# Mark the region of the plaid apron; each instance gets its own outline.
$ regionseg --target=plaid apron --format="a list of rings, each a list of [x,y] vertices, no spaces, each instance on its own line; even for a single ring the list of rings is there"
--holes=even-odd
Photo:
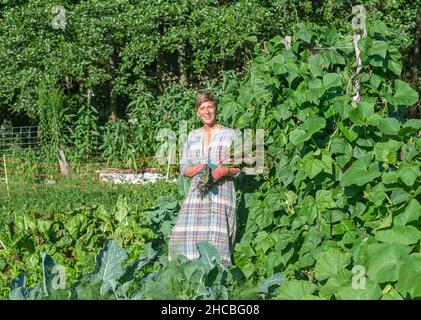
[[[200,256],[196,244],[201,241],[208,241],[219,251],[222,263],[226,265],[232,265],[231,256],[236,230],[236,196],[233,178],[229,177],[222,179],[220,183],[213,187],[211,191],[205,194],[203,199],[196,187],[201,176],[197,175],[192,178],[191,185],[178,216],[170,238],[169,249],[169,260],[173,259],[177,254],[181,254],[190,259],[196,259]],[[204,128],[194,130],[189,134],[183,150],[180,166],[180,171],[182,175],[187,167],[209,162],[215,164],[228,158],[230,147],[237,134],[235,130],[222,126],[213,134],[212,141],[204,151]]]

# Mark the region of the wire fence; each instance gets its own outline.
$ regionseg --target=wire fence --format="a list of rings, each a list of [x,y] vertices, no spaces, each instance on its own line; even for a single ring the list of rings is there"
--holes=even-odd
[[[94,192],[103,188],[102,184],[98,184],[100,177],[100,172],[110,172],[114,174],[158,173],[167,177],[176,175],[178,171],[178,165],[163,165],[157,164],[154,157],[138,157],[130,159],[131,167],[136,169],[127,168],[127,160],[121,160],[108,161],[104,159],[98,154],[84,161],[77,163],[69,162],[69,176],[64,176],[60,170],[60,166],[58,162],[46,162],[43,158],[39,158],[41,146],[40,139],[40,130],[38,126],[28,126],[12,127],[0,126],[0,194],[21,192],[41,190],[65,189],[79,190],[87,192]],[[27,155],[24,151],[30,151]]]
[[[74,131],[71,127],[66,127],[61,134],[62,138],[61,145],[66,151],[65,154],[67,159],[76,162],[94,163],[103,164],[112,162],[115,166],[124,166],[128,163],[138,162],[139,159],[134,159],[134,154],[126,157],[122,156],[110,157],[111,151],[102,149],[106,133],[104,127],[99,127],[98,134],[89,137],[89,142],[82,141],[83,146],[79,146],[76,141],[78,138]],[[16,127],[0,125],[0,155],[5,154],[14,154],[21,158],[28,158],[22,155],[27,152],[32,153],[31,161],[35,157],[40,160],[45,160],[41,154],[43,148],[41,139],[42,133],[39,126],[16,126]],[[119,146],[114,145],[109,148],[119,148]],[[117,154],[122,154],[121,150],[117,150]],[[137,151],[128,150],[128,153]],[[90,147],[85,146],[88,142]],[[113,158],[111,161],[109,158]]]
[[[15,152],[16,153],[22,152],[31,149],[35,151],[39,151],[41,147],[41,130],[39,126],[17,126],[15,127],[2,125],[0,128],[0,154]],[[62,133],[64,146],[71,147],[73,143],[71,140],[74,133],[73,128],[64,128]],[[98,147],[103,142],[102,139],[103,135],[101,132],[92,143]],[[92,155],[92,158],[101,158],[101,150],[95,150]]]
[[[40,131],[38,126],[24,126],[14,127],[0,126],[0,152],[3,153],[10,151],[12,148],[17,147],[22,149],[25,148],[39,148],[40,136]]]

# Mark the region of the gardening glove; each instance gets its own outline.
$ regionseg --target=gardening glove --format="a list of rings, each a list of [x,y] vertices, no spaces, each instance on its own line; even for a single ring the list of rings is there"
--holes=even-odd
[[[219,167],[212,172],[212,174],[213,178],[217,180],[229,174],[229,168]]]

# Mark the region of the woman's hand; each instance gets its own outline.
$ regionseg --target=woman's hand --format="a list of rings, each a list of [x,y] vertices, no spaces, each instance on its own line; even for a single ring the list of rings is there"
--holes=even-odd
[[[192,177],[196,175],[201,171],[205,164],[199,164],[198,165],[191,167],[189,167],[185,170],[184,175],[184,176],[188,177]]]
[[[229,169],[227,168],[221,167],[217,167],[212,173],[213,178],[215,179],[219,179],[229,174]]]

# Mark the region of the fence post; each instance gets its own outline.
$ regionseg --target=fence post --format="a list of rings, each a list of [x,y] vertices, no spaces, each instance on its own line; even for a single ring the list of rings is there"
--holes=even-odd
[[[65,156],[64,152],[59,146],[58,153],[58,158],[60,170],[62,175],[67,176],[69,175],[69,168],[68,163]]]
[[[167,172],[166,177],[166,181],[168,181],[169,177],[169,173],[171,162],[172,150],[170,147],[168,161]]]
[[[0,240],[0,242],[1,246],[5,249],[7,249],[7,248],[4,243]]]
[[[8,179],[7,170],[5,156],[3,153],[3,162],[5,175],[6,183],[7,192],[9,200],[10,200],[10,193]]]

